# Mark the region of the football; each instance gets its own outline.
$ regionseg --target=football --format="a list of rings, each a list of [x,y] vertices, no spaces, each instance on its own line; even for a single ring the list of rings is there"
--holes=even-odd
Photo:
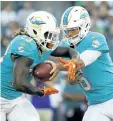
[[[37,65],[33,68],[33,76],[36,78],[40,79],[42,81],[49,81],[49,78],[53,75],[51,74],[50,73],[53,67],[52,66],[50,63],[41,63]]]

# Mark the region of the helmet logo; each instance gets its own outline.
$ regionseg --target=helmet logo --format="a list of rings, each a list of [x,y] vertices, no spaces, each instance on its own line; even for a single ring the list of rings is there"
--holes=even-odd
[[[33,27],[38,28],[36,29],[41,29],[41,25],[43,24],[47,24],[45,22],[41,20],[41,17],[36,17],[34,16],[28,20],[32,21],[31,22]]]
[[[43,24],[47,24],[43,21],[42,21],[40,17],[35,17],[33,16],[30,20],[32,24],[38,25]]]
[[[98,48],[101,44],[98,40],[93,40],[92,45],[94,48]]]
[[[86,13],[82,10],[81,9],[80,15],[80,19],[85,18],[88,16],[87,13]]]

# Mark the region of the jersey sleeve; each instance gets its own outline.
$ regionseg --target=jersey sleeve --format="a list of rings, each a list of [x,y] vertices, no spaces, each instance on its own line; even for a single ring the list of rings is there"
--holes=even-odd
[[[12,43],[11,48],[11,54],[12,54],[18,57],[19,56],[25,56],[26,57],[34,60],[35,55],[36,53],[35,54],[36,48],[36,46],[34,42],[31,38],[27,37],[20,37],[15,39],[18,39],[14,41],[16,42]]]
[[[106,39],[102,34],[98,34],[91,42],[90,46],[86,49],[89,50],[94,50],[99,51],[103,53],[110,51],[109,50],[106,40]]]

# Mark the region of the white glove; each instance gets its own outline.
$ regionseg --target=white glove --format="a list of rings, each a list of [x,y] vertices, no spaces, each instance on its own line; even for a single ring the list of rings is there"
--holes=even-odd
[[[47,60],[45,61],[45,63],[50,63],[52,65],[53,69],[51,70],[50,74],[52,74],[52,76],[49,78],[49,80],[54,80],[56,77],[58,75],[59,69],[57,67],[57,65],[53,61]],[[52,73],[53,73],[53,74]]]

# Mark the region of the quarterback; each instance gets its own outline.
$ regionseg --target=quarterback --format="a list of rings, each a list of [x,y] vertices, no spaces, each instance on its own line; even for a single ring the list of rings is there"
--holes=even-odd
[[[68,71],[68,73],[72,75],[72,78],[70,79],[70,83],[73,84],[76,82],[76,71],[77,73],[79,69],[82,69],[83,74],[84,75],[79,78],[78,82],[84,91],[89,105],[87,110],[84,116],[83,121],[112,121],[113,119],[113,63],[110,57],[109,53],[109,49],[107,44],[106,39],[103,35],[97,32],[93,32],[89,30],[91,26],[91,22],[90,17],[87,11],[87,10],[82,7],[78,6],[74,6],[67,9],[62,16],[61,21],[61,28],[63,32],[64,36],[64,38],[61,45],[76,48],[80,55],[80,59],[78,60],[72,59],[72,61],[65,60],[61,57],[60,60]],[[70,65],[73,68],[69,69]]]
[[[44,96],[53,94],[58,93],[58,90],[53,88],[42,88],[38,89],[31,84],[30,81],[32,77],[31,73],[30,75],[30,70],[36,65],[43,62],[47,59],[49,55],[56,56],[63,56],[63,57],[67,56],[71,58],[76,58],[78,55],[73,49],[65,47],[58,47],[59,43],[59,30],[57,26],[57,22],[53,15],[45,11],[38,11],[29,15],[27,19],[25,28],[24,29],[17,32],[15,36],[9,45],[4,55],[1,59],[1,92],[0,103],[1,107],[0,114],[0,118],[4,121],[8,120],[9,121],[40,121],[38,113],[32,105],[26,98],[24,94],[25,93],[29,94],[34,95]],[[51,78],[50,76],[50,81],[56,74],[56,70],[54,73],[55,67],[56,67],[54,62],[48,61],[49,62],[50,62],[53,67],[53,74]]]

